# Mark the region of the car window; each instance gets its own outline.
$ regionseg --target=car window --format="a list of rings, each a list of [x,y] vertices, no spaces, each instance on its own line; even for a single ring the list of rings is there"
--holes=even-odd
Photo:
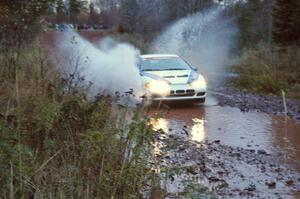
[[[180,58],[174,57],[176,58],[152,58],[144,59],[141,64],[141,70],[144,71],[153,71],[170,70],[188,70],[192,68],[185,62],[185,61]]]

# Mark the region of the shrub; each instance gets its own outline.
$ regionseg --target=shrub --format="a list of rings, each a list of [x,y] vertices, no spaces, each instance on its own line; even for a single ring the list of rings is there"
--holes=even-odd
[[[290,97],[297,97],[298,87],[300,80],[300,49],[296,47],[280,48],[273,46],[268,46],[263,44],[259,44],[256,48],[252,49],[248,49],[243,52],[239,64],[234,68],[240,75],[240,76],[235,83],[238,87],[246,89],[253,92],[257,92],[263,94],[280,94],[281,89],[285,90]]]
[[[63,80],[47,61],[46,57],[36,43],[32,48],[23,49],[19,58],[17,70],[12,73],[15,75],[9,75],[5,72],[3,63],[8,62],[5,57],[0,55],[0,82],[0,182],[0,198],[65,198],[69,197],[78,198],[140,198],[146,188],[154,179],[148,164],[151,153],[154,134],[142,112],[137,111],[128,122],[128,110],[124,109],[115,110],[112,105],[110,97],[100,96],[88,101],[87,88],[73,86],[68,93],[65,88],[70,86],[67,81]],[[116,116],[112,115],[113,111],[120,111]]]

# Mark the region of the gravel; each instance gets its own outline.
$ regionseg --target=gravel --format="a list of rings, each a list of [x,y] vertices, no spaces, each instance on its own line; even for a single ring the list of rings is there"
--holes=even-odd
[[[234,88],[228,87],[219,87],[211,90],[211,92],[218,100],[219,106],[225,106],[238,107],[241,111],[246,112],[253,110],[270,114],[281,115],[285,116],[283,101],[282,97],[278,96],[263,96],[242,91]],[[286,99],[287,107],[287,116],[293,119],[300,121],[300,100],[292,99]]]

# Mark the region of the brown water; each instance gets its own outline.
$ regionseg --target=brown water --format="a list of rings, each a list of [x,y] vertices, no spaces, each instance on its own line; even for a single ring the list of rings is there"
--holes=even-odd
[[[192,140],[200,142],[206,140],[212,141],[215,140],[220,140],[222,144],[237,147],[242,147],[247,149],[264,150],[272,154],[276,154],[278,158],[276,161],[283,163],[287,163],[292,167],[300,172],[300,124],[292,120],[282,117],[265,114],[252,111],[245,113],[236,108],[226,107],[222,107],[215,105],[217,104],[213,99],[209,99],[207,103],[203,106],[189,106],[173,107],[169,109],[152,110],[152,114],[160,113],[155,123],[155,128],[160,128],[167,132],[173,132],[186,134],[185,128],[186,129],[189,137]]]
[[[216,101],[212,98],[209,98],[207,103],[202,106],[172,106],[169,110],[168,108],[152,109],[150,114],[155,118],[152,122],[155,129],[162,129],[168,134],[179,134],[188,139],[198,142],[220,140],[221,144],[228,145],[234,147],[241,147],[247,149],[264,150],[269,153],[275,155],[274,163],[278,163],[284,165],[297,171],[298,175],[300,171],[300,124],[292,120],[282,117],[270,115],[253,111],[245,113],[236,108],[218,106]],[[268,189],[265,184],[265,179],[275,179],[277,174],[267,173],[261,173],[257,168],[250,165],[237,163],[233,163],[235,169],[243,174],[247,180],[245,181],[234,177],[235,174],[226,179],[230,186],[242,189],[247,186],[250,181],[256,185],[261,195],[266,198],[273,198],[279,193],[280,198],[300,198],[300,191],[291,191],[284,183],[278,181],[276,190],[272,190]],[[172,192],[180,190],[179,186],[171,182],[168,187],[168,191]],[[185,176],[178,176],[175,180],[179,185],[183,180]],[[232,198],[240,198],[239,194],[238,196]],[[156,150],[160,151],[159,146]],[[227,161],[235,161],[230,159]]]

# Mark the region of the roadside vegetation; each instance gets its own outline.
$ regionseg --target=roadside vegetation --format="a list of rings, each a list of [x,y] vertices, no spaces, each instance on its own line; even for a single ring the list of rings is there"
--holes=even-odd
[[[253,48],[245,49],[242,53],[239,64],[233,69],[240,75],[234,82],[235,86],[241,89],[245,89],[248,91],[265,95],[281,95],[282,90],[286,93],[288,97],[293,98],[300,98],[300,48],[296,47],[282,47],[270,46],[265,44],[261,44]]]
[[[0,180],[1,198],[62,198],[66,197],[83,198],[140,198],[145,188],[155,177],[149,168],[148,161],[151,155],[154,132],[148,127],[148,122],[143,116],[143,112],[136,112],[131,121],[126,120],[128,113],[126,109],[117,109],[118,114],[114,116],[110,97],[98,96],[92,100],[88,100],[87,89],[81,85],[75,86],[69,85],[69,81],[60,77],[59,73],[52,68],[43,52],[36,42],[33,46],[27,45],[21,50],[17,60],[12,57],[5,57],[1,53],[0,96]],[[11,70],[8,66],[16,66]]]
[[[263,1],[249,1],[242,6],[238,4],[232,10],[233,13],[237,12],[241,13],[238,20],[240,28],[240,61],[234,68],[235,72],[239,73],[239,77],[235,80],[233,85],[241,89],[264,95],[281,95],[282,91],[286,92],[288,97],[295,98],[300,98],[300,29],[299,31],[300,23],[300,4],[298,0],[287,1],[279,0],[275,1],[269,0]]]
[[[148,120],[144,116],[143,110],[138,110],[133,113],[126,109],[114,107],[110,97],[99,95],[92,99],[88,95],[88,88],[82,84],[80,79],[74,79],[71,73],[69,79],[63,78],[60,74],[52,65],[40,41],[43,33],[43,26],[38,24],[41,16],[47,12],[48,1],[32,1],[31,4],[1,4],[1,21],[6,23],[1,27],[0,52],[0,191],[0,198],[126,198],[141,198],[145,196],[150,197],[157,186],[157,177],[152,171],[148,162],[152,155],[152,144],[155,132],[150,128]]]

